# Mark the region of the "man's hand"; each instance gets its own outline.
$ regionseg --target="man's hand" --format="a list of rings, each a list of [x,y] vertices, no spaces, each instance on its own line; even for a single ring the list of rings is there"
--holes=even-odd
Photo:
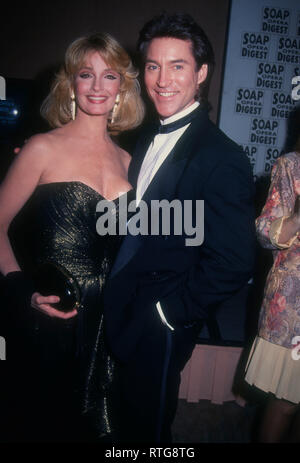
[[[64,312],[60,310],[55,309],[51,304],[59,302],[60,298],[57,296],[49,296],[45,297],[38,293],[33,293],[31,300],[31,306],[37,310],[42,312],[51,317],[59,318],[64,319],[69,319],[75,317],[78,313],[76,309],[71,310],[73,311]]]

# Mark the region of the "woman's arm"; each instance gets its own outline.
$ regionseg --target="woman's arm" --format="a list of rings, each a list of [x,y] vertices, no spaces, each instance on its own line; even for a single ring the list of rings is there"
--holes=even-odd
[[[283,219],[280,227],[277,232],[277,240],[278,244],[282,246],[293,241],[299,236],[300,230],[300,208],[299,195],[296,200],[294,212],[292,215]]]
[[[0,188],[0,271],[7,279],[7,284],[10,297],[14,297],[14,292],[18,292],[18,288],[13,286],[18,285],[21,291],[25,291],[26,281],[26,276],[22,276],[20,267],[13,252],[8,236],[8,230],[11,222],[27,201],[39,183],[42,174],[48,166],[50,153],[44,135],[36,135],[29,140],[24,147],[18,154]],[[76,310],[65,313],[54,309],[50,304],[60,301],[57,296],[52,296],[44,297],[38,293],[32,294],[31,304],[34,308],[43,312],[52,317],[65,318],[71,318],[77,314]],[[15,295],[22,299],[23,294],[15,294]],[[26,296],[24,293],[24,301]]]
[[[14,255],[8,236],[8,230],[11,222],[24,205],[35,189],[46,166],[46,162],[45,147],[42,139],[43,135],[38,135],[31,138],[17,156],[0,187],[0,247],[1,251],[0,260],[0,272],[4,275],[13,271],[19,271],[20,267]]]
[[[300,156],[292,154],[278,159],[272,170],[271,183],[267,200],[261,214],[256,220],[256,227],[259,241],[263,247],[271,249],[279,249],[289,247],[297,238],[297,234],[299,230],[299,208],[296,201],[298,193],[295,188],[300,179]]]

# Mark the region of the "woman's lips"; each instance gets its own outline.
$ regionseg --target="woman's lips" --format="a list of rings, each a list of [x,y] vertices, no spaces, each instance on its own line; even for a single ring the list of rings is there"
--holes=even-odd
[[[92,103],[96,104],[101,103],[107,100],[108,97],[106,96],[87,96],[87,99]]]

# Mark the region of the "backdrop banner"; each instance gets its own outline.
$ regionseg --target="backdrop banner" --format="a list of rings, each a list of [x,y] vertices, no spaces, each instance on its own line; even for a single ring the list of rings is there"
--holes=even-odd
[[[240,0],[232,0],[231,7],[225,63],[225,68],[219,115],[219,127],[231,138],[241,145],[249,157],[255,176],[270,173],[273,163],[286,147],[288,129],[296,109],[300,109],[300,0]]]

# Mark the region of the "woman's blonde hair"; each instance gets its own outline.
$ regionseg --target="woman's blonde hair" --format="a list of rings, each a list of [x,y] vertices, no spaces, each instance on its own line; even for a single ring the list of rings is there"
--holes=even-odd
[[[83,37],[76,40],[69,46],[66,52],[64,64],[56,76],[49,94],[41,106],[41,114],[49,123],[53,127],[60,127],[68,122],[72,119],[71,110],[71,94],[74,87],[74,81],[75,75],[83,65],[88,53],[93,52],[98,52],[102,58],[111,68],[119,73],[121,77],[120,92],[120,101],[114,113],[114,121],[108,120],[108,129],[112,134],[116,134],[122,131],[137,127],[142,122],[144,115],[144,105],[140,96],[140,86],[137,78],[138,72],[134,67],[128,54],[113,37],[106,33],[98,33],[87,37]]]

